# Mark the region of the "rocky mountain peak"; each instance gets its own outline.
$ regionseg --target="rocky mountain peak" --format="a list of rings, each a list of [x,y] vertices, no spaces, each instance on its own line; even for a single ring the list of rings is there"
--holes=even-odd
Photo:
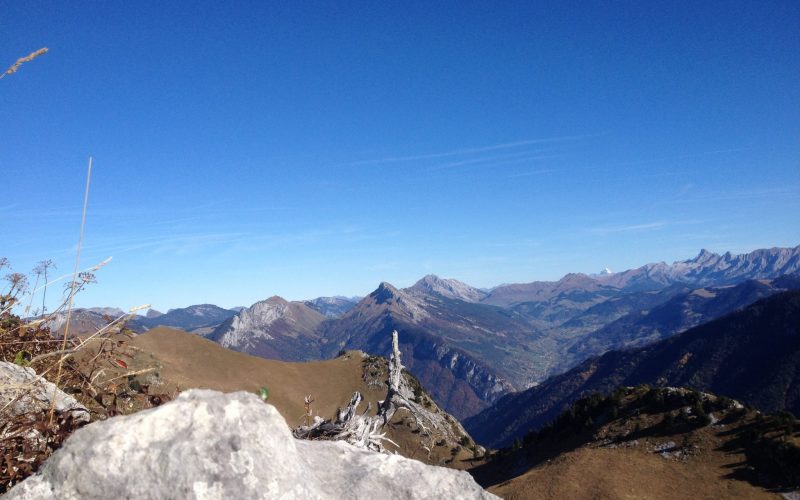
[[[122,316],[126,314],[126,312],[119,308],[113,307],[91,307],[84,310],[88,312],[106,316],[117,317]]]
[[[315,357],[314,351],[309,348],[317,334],[317,327],[326,317],[302,302],[290,302],[278,296],[273,296],[241,311],[230,319],[216,328],[210,337],[224,347],[265,357],[278,357],[279,352],[287,360],[304,360]]]
[[[429,274],[418,281],[411,287],[406,290],[412,293],[427,294],[436,294],[448,298],[461,300],[467,302],[478,302],[488,294],[462,282],[454,279],[447,279],[441,278],[433,274]]]
[[[277,295],[274,295],[262,302],[265,302],[270,304],[281,305],[288,305],[289,303],[288,301],[281,297]]]
[[[151,308],[147,311],[146,316],[146,318],[150,318],[150,319],[158,317],[164,315],[161,312]]]
[[[698,264],[702,264],[707,263],[712,260],[717,259],[720,257],[719,255],[704,248],[702,248],[696,258],[690,260],[689,262]]]
[[[558,281],[561,283],[582,283],[595,281],[591,277],[585,274],[581,273],[568,273]]]
[[[398,295],[400,291],[388,282],[381,282],[376,290],[369,295],[379,304],[387,303]]]

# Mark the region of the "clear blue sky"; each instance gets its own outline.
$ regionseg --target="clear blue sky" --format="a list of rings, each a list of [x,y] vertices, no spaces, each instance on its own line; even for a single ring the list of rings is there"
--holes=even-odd
[[[636,1],[588,2],[74,2],[0,1],[0,66],[45,45],[51,51],[0,81],[0,169],[4,194],[0,202],[1,251],[18,271],[27,271],[39,260],[53,258],[63,273],[72,269],[88,155],[95,156],[83,260],[86,266],[114,256],[78,304],[128,307],[148,302],[160,310],[208,301],[224,306],[247,305],[275,294],[291,299],[368,293],[383,280],[405,287],[429,272],[479,286],[557,278],[570,271],[590,272],[693,257],[701,248],[736,252],[800,242],[800,1],[648,2]]]

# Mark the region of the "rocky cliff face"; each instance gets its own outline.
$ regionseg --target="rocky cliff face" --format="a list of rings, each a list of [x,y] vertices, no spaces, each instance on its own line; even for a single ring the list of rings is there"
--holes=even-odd
[[[243,310],[215,329],[208,337],[227,348],[272,359],[279,359],[289,361],[299,361],[320,359],[320,339],[318,331],[320,325],[326,318],[318,312],[299,302],[289,302],[279,297],[273,297]]]
[[[248,393],[225,394],[204,390],[192,390],[182,394],[174,401],[154,409],[89,425],[75,432],[45,464],[40,472],[16,486],[5,497],[9,499],[104,498],[126,498],[255,499],[272,498],[303,499],[374,498],[381,495],[400,498],[497,498],[480,488],[467,472],[431,466],[399,456],[365,451],[342,442],[299,441],[293,438],[285,421],[274,408]]]
[[[418,281],[411,287],[405,290],[408,292],[425,295],[435,294],[446,298],[460,300],[467,302],[479,302],[487,296],[487,292],[483,291],[461,282],[453,279],[444,279],[432,274],[424,277]]]

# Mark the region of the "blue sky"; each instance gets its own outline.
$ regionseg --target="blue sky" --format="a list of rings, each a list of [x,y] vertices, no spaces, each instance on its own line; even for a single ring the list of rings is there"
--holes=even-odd
[[[683,260],[706,248],[721,252],[800,244],[800,2],[722,2],[76,2],[0,1],[0,64],[4,67],[44,45],[51,51],[0,81],[0,165],[5,193],[0,202],[1,251],[18,271],[29,271],[38,260],[55,259],[62,273],[72,270],[88,156],[95,156],[82,263],[87,266],[114,256],[78,304],[128,307],[148,302],[160,310],[208,301],[224,306],[247,305],[275,294],[291,299],[370,293],[381,280],[405,287],[429,272],[480,286],[558,278],[566,273],[631,268],[648,262]]]

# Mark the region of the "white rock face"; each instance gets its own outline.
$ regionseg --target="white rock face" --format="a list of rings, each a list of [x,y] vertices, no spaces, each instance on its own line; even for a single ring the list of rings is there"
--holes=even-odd
[[[10,418],[21,414],[42,411],[50,408],[52,397],[56,395],[56,411],[71,411],[76,421],[89,421],[90,417],[88,411],[76,400],[71,396],[55,388],[54,384],[37,375],[33,369],[20,366],[12,363],[0,361],[0,418]]]
[[[405,290],[412,293],[429,294],[437,294],[447,298],[456,299],[468,302],[478,302],[486,297],[487,293],[454,279],[444,279],[434,275],[427,275],[418,281],[411,287]]]
[[[289,310],[289,303],[283,300],[273,299],[259,302],[247,309],[242,310],[238,315],[233,318],[230,325],[223,334],[219,336],[218,341],[225,348],[239,348],[253,343],[257,340],[268,340],[274,338],[269,332],[270,326],[276,321],[285,317]]]
[[[289,499],[398,498],[420,499],[497,498],[481,489],[467,472],[430,466],[396,455],[389,455],[361,450],[342,442],[300,441],[293,438],[286,423],[274,407],[264,403],[254,395],[243,392],[228,394],[205,390],[191,390],[180,395],[176,400],[158,408],[91,424],[76,431],[46,463],[40,472],[16,486],[6,495],[6,499],[81,499],[112,498],[163,499]]]

